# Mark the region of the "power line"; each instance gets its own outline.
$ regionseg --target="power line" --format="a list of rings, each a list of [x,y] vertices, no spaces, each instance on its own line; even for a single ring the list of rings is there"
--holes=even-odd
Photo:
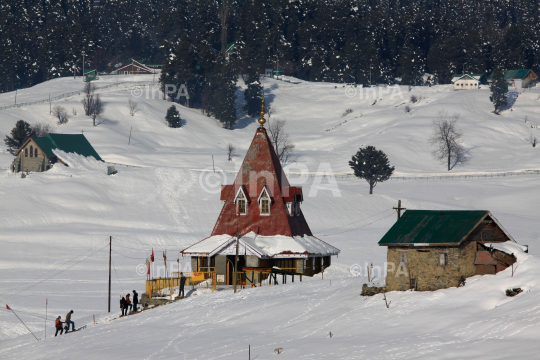
[[[126,258],[138,260],[146,260],[146,258],[141,258],[131,257],[120,253],[114,250],[111,251],[114,252],[116,254]]]
[[[348,232],[362,228],[370,225],[374,223],[387,218],[394,215],[395,214],[390,214],[382,218],[372,221],[372,222],[359,227],[344,231],[331,234],[321,235],[317,235],[320,236],[330,236],[339,234]]]
[[[353,222],[351,223],[340,226],[333,228],[328,229],[320,231],[319,233],[324,232],[325,232],[341,228],[357,223],[378,215],[391,210],[392,209],[387,209],[378,213],[367,217]],[[325,235],[321,235],[319,236],[323,236]]]
[[[88,258],[93,255],[104,249],[104,248],[108,246],[108,244],[89,255],[85,257],[77,262],[62,270],[54,274],[49,277],[42,280],[18,292],[7,297],[6,299],[12,298],[14,296],[29,289],[42,283],[62,273],[80,263]],[[4,299],[1,300],[5,301]]]
[[[111,258],[112,265],[116,275],[118,283],[119,283],[121,290],[122,288],[122,293],[124,293],[124,291],[123,287],[120,282],[119,275],[118,277],[117,271],[114,265],[114,263]]]
[[[93,250],[96,247],[100,245],[101,244],[98,244],[86,250],[70,259],[66,261],[58,261],[55,263],[60,263],[64,264],[68,263],[81,256],[89,251]],[[48,271],[47,271],[38,277],[32,280],[34,280],[34,281],[40,278],[41,277],[46,275],[56,270],[62,266],[58,266]],[[6,293],[1,295],[6,295],[7,292],[11,292],[12,291],[17,289],[25,285],[24,283],[22,284],[17,286],[10,289],[6,290]]]

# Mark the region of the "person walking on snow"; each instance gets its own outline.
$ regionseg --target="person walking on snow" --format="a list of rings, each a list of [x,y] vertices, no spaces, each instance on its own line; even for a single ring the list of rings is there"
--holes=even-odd
[[[180,273],[181,277],[180,280],[179,297],[184,298],[184,288],[186,280],[186,278],[183,274],[183,272]]]
[[[68,330],[69,332],[70,323],[72,327],[72,331],[75,331],[75,325],[73,321],[71,319],[71,315],[73,314],[73,310],[71,310],[71,311],[67,313],[66,318],[65,325],[66,323],[66,334]]]
[[[60,330],[60,335],[62,335],[64,330],[62,324],[64,323],[61,320],[61,316],[58,316],[58,317],[55,322],[56,331],[55,336],[55,338]]]
[[[122,312],[121,316],[127,315],[127,310],[126,312],[127,306],[126,301],[124,297],[125,296],[120,295],[121,298],[120,303],[120,307]]]
[[[138,302],[138,294],[134,289],[133,291],[133,312],[137,312],[138,310],[137,308],[138,304],[139,300]]]
[[[127,309],[129,308],[131,312],[132,306],[130,299],[130,294],[128,293],[125,298],[126,300],[126,315],[128,315],[128,311]]]

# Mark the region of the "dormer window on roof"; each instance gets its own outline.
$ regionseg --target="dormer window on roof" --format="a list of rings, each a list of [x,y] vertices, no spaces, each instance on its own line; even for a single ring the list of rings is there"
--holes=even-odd
[[[247,213],[247,203],[248,201],[243,189],[243,187],[240,187],[238,191],[234,200],[236,204],[236,210],[237,214],[242,215],[246,215]]]
[[[271,200],[267,190],[266,187],[264,187],[258,199],[260,212],[261,215],[270,215],[270,204]]]

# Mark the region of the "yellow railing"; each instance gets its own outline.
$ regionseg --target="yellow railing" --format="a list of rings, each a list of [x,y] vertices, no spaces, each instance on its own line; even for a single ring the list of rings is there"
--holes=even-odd
[[[149,298],[160,296],[164,296],[161,291],[168,288],[169,292],[168,297],[170,295],[172,300],[173,292],[173,287],[180,287],[180,278],[178,272],[172,272],[171,277],[146,280],[146,293]],[[186,277],[185,287],[191,286],[193,290],[196,287],[201,287],[211,288],[214,292],[216,289],[216,271],[199,272],[198,275],[202,274],[202,280],[199,276],[195,281],[189,272],[183,275]]]

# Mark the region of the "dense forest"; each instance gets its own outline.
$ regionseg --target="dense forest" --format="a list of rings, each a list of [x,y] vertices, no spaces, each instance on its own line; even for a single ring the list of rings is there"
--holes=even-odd
[[[429,81],[436,83],[448,83],[452,74],[461,72],[490,73],[495,67],[539,69],[540,0],[282,0],[0,0],[0,89],[4,91],[35,84],[55,77],[73,74],[73,65],[82,68],[82,53],[86,54],[85,68],[96,68],[101,71],[112,71],[120,58],[148,58],[157,63],[164,63],[169,79],[189,77],[192,84],[189,90],[200,95],[193,98],[194,106],[208,104],[212,96],[202,89],[210,82],[230,86],[236,75],[261,72],[266,68],[275,68],[277,64],[286,74],[307,80],[367,83],[371,77],[373,83],[400,81],[404,84],[423,84],[426,73],[433,75]],[[218,49],[233,41],[237,43],[229,60],[224,60]]]

